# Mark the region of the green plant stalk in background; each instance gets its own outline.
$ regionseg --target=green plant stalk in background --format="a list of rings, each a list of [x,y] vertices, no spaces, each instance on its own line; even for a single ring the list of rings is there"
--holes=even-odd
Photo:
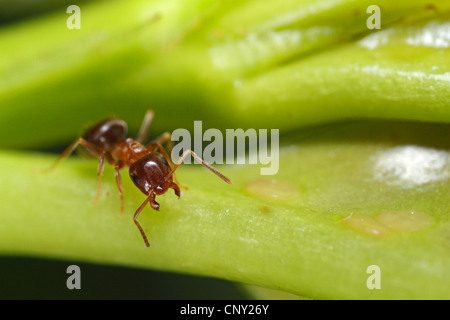
[[[68,30],[65,24],[68,15],[64,12],[4,28],[0,32],[1,53],[0,58],[0,137],[2,147],[33,147],[65,142],[78,135],[88,119],[94,121],[112,113],[119,114],[136,130],[146,109],[153,108],[158,116],[153,128],[157,132],[184,127],[201,117],[206,127],[278,128],[283,132],[303,126],[350,118],[393,118],[427,121],[450,121],[448,88],[449,76],[448,49],[439,47],[447,41],[449,1],[378,1],[383,10],[381,31],[369,31],[366,25],[368,1],[302,1],[285,1],[280,4],[257,1],[236,2],[208,1],[150,1],[136,0],[99,2],[81,7],[81,30]]]
[[[39,15],[47,12],[51,10],[61,9],[63,10],[71,5],[79,5],[86,2],[86,0],[17,0],[13,1],[5,0],[0,0],[0,24],[5,24],[18,21],[24,19]]]
[[[178,177],[189,188],[180,200],[170,193],[157,198],[161,205],[160,213],[147,207],[139,218],[153,246],[147,250],[131,217],[144,198],[132,185],[123,169],[126,209],[124,217],[119,216],[119,201],[111,167],[105,170],[102,196],[96,206],[90,205],[96,191],[96,163],[67,158],[55,171],[47,175],[35,171],[49,166],[55,158],[34,153],[2,151],[0,157],[0,222],[0,252],[134,266],[211,276],[277,289],[314,298],[448,298],[450,257],[449,218],[449,124],[427,124],[392,122],[362,122],[353,124],[324,126],[283,137],[279,174],[268,177],[260,176],[259,166],[221,166],[221,170],[234,181],[230,187],[202,167],[183,166]],[[65,11],[0,28],[0,147],[41,149],[73,141],[87,123],[114,113],[125,119],[135,133],[145,111],[150,108],[156,112],[152,133],[192,127],[193,120],[203,120],[203,128],[278,128],[283,134],[311,124],[323,124],[339,120],[380,118],[450,123],[449,96],[448,22],[450,1],[377,1],[382,10],[382,30],[368,30],[366,25],[368,1],[328,0],[280,1],[135,1],[101,1],[81,7],[82,30],[67,30]],[[368,266],[376,264],[382,271],[382,290],[369,290],[366,284]]]

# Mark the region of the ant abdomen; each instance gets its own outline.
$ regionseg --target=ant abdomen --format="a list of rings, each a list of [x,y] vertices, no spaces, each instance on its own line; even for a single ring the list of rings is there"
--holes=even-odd
[[[83,138],[98,147],[105,150],[112,152],[117,144],[125,139],[127,134],[127,124],[123,120],[115,118],[110,118],[102,121],[90,128],[84,133]]]

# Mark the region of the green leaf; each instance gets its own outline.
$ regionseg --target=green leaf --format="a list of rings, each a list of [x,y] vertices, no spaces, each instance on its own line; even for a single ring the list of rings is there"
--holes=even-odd
[[[113,113],[123,118],[136,130],[145,111],[150,108],[155,110],[158,118],[152,132],[172,131],[202,118],[205,127],[226,128],[279,128],[283,133],[303,126],[353,118],[382,118],[449,122],[449,67],[447,38],[450,3],[446,1],[378,1],[382,11],[382,30],[368,30],[366,25],[368,1],[329,0],[268,2],[254,1],[235,2],[219,1],[153,1],[136,0],[99,2],[81,6],[82,30],[68,30],[64,22],[68,15],[60,12],[21,24],[0,29],[0,42],[5,49],[0,52],[0,143],[2,147],[33,148],[65,143],[77,135],[86,123]],[[28,50],[22,50],[25,42]]]
[[[131,217],[145,198],[132,184],[123,170],[126,208],[124,217],[119,215],[120,205],[112,168],[105,171],[102,195],[96,206],[90,205],[96,191],[96,162],[70,158],[61,163],[53,173],[45,174],[35,171],[49,166],[55,159],[49,156],[2,152],[0,157],[1,179],[1,198],[0,251],[4,254],[36,255],[64,259],[75,259],[106,264],[116,264],[211,276],[285,291],[312,298],[368,298],[449,299],[450,225],[448,215],[450,187],[450,147],[448,138],[449,126],[399,123],[356,123],[331,126],[307,131],[289,138],[290,143],[280,150],[280,170],[276,176],[260,176],[260,167],[253,165],[226,165],[218,168],[233,180],[232,186],[226,184],[201,166],[184,166],[179,169],[178,179],[189,187],[180,200],[170,193],[157,197],[162,209],[158,213],[148,206],[138,217],[150,240],[151,247],[147,249]],[[372,265],[380,266],[381,273],[381,289],[369,290],[366,284],[368,277],[367,268]]]

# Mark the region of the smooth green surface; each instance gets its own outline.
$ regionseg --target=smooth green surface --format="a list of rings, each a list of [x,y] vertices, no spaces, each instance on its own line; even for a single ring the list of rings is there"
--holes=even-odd
[[[292,185],[300,197],[280,201],[263,194],[259,196],[248,192],[245,186],[259,176],[258,166],[240,165],[219,167],[233,181],[233,185],[226,184],[202,167],[185,165],[179,172],[179,180],[190,188],[179,200],[171,193],[156,198],[161,203],[161,211],[157,212],[148,207],[142,213],[139,219],[147,233],[152,247],[146,248],[131,216],[145,197],[132,186],[124,171],[126,208],[124,217],[119,216],[119,201],[111,167],[105,171],[103,194],[96,207],[90,204],[96,190],[96,162],[68,159],[50,174],[37,173],[32,170],[48,167],[54,159],[36,154],[3,153],[0,159],[1,169],[2,222],[0,226],[0,249],[2,253],[36,255],[65,259],[78,259],[107,264],[117,264],[212,276],[281,290],[312,298],[449,298],[450,224],[448,217],[450,186],[447,175],[450,171],[448,125],[419,125],[392,123],[359,123],[325,128],[292,138],[294,142],[281,150],[279,172],[276,177],[266,177],[268,182],[273,179]],[[432,225],[416,232],[394,233],[386,239],[350,229],[341,221],[354,215],[374,216],[377,212],[411,210],[423,212],[433,219]],[[401,175],[384,180],[378,178],[377,160],[386,152],[403,148],[411,146],[418,157],[430,158],[427,171],[408,179]],[[366,268],[374,264],[381,268],[382,290],[368,290]],[[408,169],[411,165],[399,162],[397,170]],[[421,172],[422,164],[416,163],[416,172]],[[437,179],[431,179],[436,173],[440,174]]]

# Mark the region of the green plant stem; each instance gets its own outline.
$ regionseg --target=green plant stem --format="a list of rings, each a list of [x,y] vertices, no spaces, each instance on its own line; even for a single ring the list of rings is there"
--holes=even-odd
[[[178,172],[180,182],[189,187],[180,200],[170,192],[157,198],[162,207],[158,213],[147,206],[138,218],[149,238],[152,247],[147,248],[132,220],[132,215],[145,198],[130,182],[126,170],[122,171],[125,190],[125,215],[119,216],[120,204],[112,168],[108,167],[104,174],[102,194],[96,206],[90,205],[96,191],[96,162],[71,158],[61,163],[53,173],[43,174],[35,170],[49,167],[55,158],[37,154],[1,152],[0,161],[0,200],[2,207],[0,214],[0,254],[28,255],[109,264],[116,264],[211,276],[277,289],[312,298],[338,298],[449,299],[450,238],[449,202],[450,146],[445,134],[449,131],[448,125],[405,124],[399,123],[356,123],[329,127],[301,133],[290,138],[291,143],[280,151],[280,172],[275,176],[259,176],[259,165],[230,165],[217,167],[233,180],[233,185],[227,185],[203,167],[184,165]],[[408,232],[392,231],[383,235],[386,229],[370,222],[379,212],[406,211],[422,212],[431,222],[419,230]],[[371,264],[381,268],[381,290],[369,290],[365,283],[370,275],[366,271]],[[366,227],[373,227],[383,234],[368,233]],[[410,163],[407,157],[420,158],[424,161]],[[356,227],[347,223],[357,216]],[[369,225],[362,223],[361,218],[368,219]],[[273,179],[280,183],[273,189]],[[380,160],[386,167],[377,167]]]

